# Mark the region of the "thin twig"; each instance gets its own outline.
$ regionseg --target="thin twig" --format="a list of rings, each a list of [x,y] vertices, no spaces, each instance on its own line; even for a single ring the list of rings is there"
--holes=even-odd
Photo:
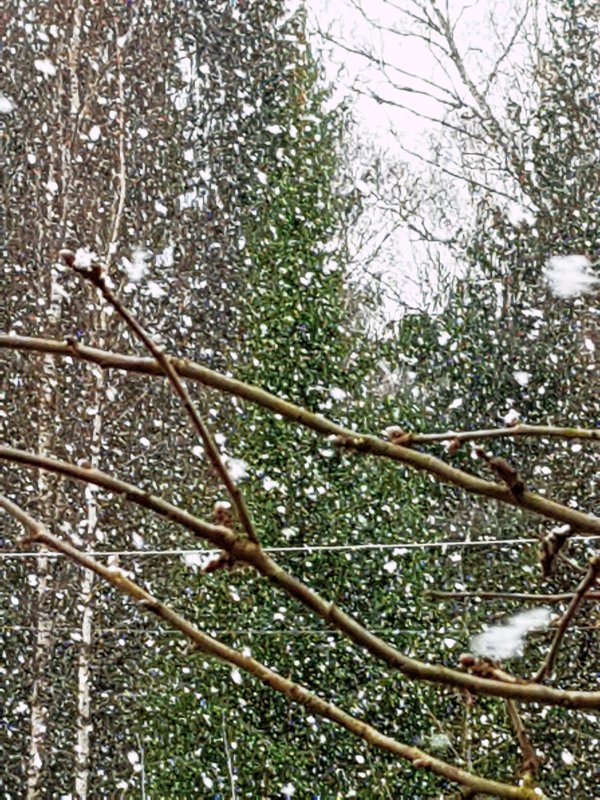
[[[511,683],[503,680],[483,678],[443,666],[429,664],[407,656],[368,630],[334,603],[327,601],[285,570],[264,552],[260,546],[238,535],[228,528],[208,523],[137,486],[118,479],[99,470],[82,467],[17,449],[0,446],[0,458],[31,467],[43,469],[73,479],[93,484],[125,497],[129,501],[153,511],[164,518],[181,525],[231,555],[233,562],[246,563],[324,620],[335,627],[372,655],[411,679],[449,685],[476,693],[501,697],[510,697],[525,702],[535,702],[572,708],[600,708],[600,692],[586,692],[557,689],[524,681]]]
[[[108,285],[104,271],[99,265],[94,265],[90,268],[78,267],[73,253],[68,250],[62,250],[61,255],[66,264],[92,283],[102,294],[106,301],[112,306],[154,357],[169,381],[175,393],[181,401],[195,429],[202,441],[209,458],[232,500],[239,521],[250,540],[258,544],[258,537],[241,492],[239,488],[232,478],[220,455],[217,445],[171,360],[155,343],[152,338],[125,307]]]
[[[426,597],[438,599],[458,600],[472,598],[479,598],[487,600],[500,599],[504,599],[517,601],[547,603],[560,603],[569,601],[574,597],[574,593],[546,594],[523,593],[517,592],[481,591],[445,591],[431,590],[424,593]],[[582,601],[591,601],[600,599],[600,592],[588,592],[582,597]]]
[[[222,712],[222,727],[224,744],[228,771],[230,782],[231,800],[236,800],[236,794],[235,777],[233,767],[233,762],[228,740],[224,712]]]
[[[521,768],[520,773],[524,775],[534,776],[539,766],[539,760],[532,745],[514,700],[510,699],[506,699],[508,713],[515,732],[522,756]]]
[[[407,441],[411,443],[427,444],[435,442],[452,441],[464,442],[474,440],[528,436],[561,438],[568,439],[583,439],[600,441],[600,429],[584,429],[580,428],[537,425],[530,425],[521,423],[514,426],[492,429],[486,429],[470,431],[449,431],[437,433],[420,433],[406,432]]]
[[[203,632],[172,609],[145,590],[118,568],[108,567],[81,552],[70,543],[55,536],[17,505],[0,495],[0,505],[26,528],[30,540],[62,553],[81,566],[94,572],[123,594],[133,599],[141,609],[153,614],[184,634],[196,650],[230,664],[249,673],[266,685],[309,710],[343,727],[373,746],[410,761],[415,768],[423,768],[443,777],[486,794],[523,800],[534,800],[539,796],[530,788],[513,786],[479,777],[432,756],[417,748],[403,744],[377,730],[361,720],[348,714],[335,705],[324,700],[303,686],[284,677],[253,658],[245,655]]]
[[[552,674],[562,640],[567,630],[570,623],[584,599],[587,593],[595,584],[600,574],[600,555],[596,555],[590,561],[587,573],[581,582],[564,614],[559,623],[551,646],[545,660],[533,679],[536,682],[541,681],[544,677]]]

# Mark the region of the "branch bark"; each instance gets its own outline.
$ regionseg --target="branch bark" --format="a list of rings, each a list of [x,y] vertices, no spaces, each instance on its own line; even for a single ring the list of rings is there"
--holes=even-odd
[[[209,458],[217,474],[223,483],[231,499],[240,523],[251,541],[258,542],[258,538],[240,489],[232,478],[221,457],[219,450],[208,428],[171,360],[155,343],[152,338],[130,312],[126,308],[109,286],[105,276],[105,269],[95,263],[90,269],[77,267],[75,254],[68,250],[61,250],[61,255],[66,264],[92,283],[101,293],[109,305],[113,307],[134,334],[138,337],[160,366],[176,395],[180,400],[203,444]]]

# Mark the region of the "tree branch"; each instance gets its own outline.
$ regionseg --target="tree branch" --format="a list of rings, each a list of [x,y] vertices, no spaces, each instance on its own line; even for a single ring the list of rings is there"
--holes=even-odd
[[[457,486],[468,492],[499,501],[593,534],[600,534],[600,519],[528,491],[524,492],[517,501],[508,487],[485,480],[449,465],[431,455],[403,446],[394,445],[376,436],[356,433],[337,424],[320,415],[309,411],[260,388],[226,376],[186,359],[171,358],[170,362],[179,375],[264,407],[292,422],[327,436],[333,436],[336,444],[347,449],[390,459],[435,476],[442,482]],[[152,359],[123,355],[86,346],[70,339],[65,342],[36,338],[0,334],[0,347],[50,353],[56,355],[76,357],[95,363],[104,368],[113,368],[153,375],[163,375],[161,367]]]
[[[550,649],[542,665],[534,677],[534,681],[539,682],[545,677],[551,675],[557,658],[561,642],[565,635],[569,625],[589,590],[594,586],[600,574],[600,555],[597,555],[591,559],[587,573],[581,582],[574,595],[568,607],[559,623]]]
[[[410,678],[457,687],[476,693],[572,708],[600,708],[600,692],[586,692],[554,689],[534,683],[510,683],[482,678],[442,666],[428,664],[406,656],[371,632],[331,602],[327,601],[284,570],[255,543],[239,536],[227,528],[210,524],[150,493],[98,470],[74,465],[13,448],[0,446],[0,459],[50,471],[70,478],[99,486],[181,525],[217,547],[230,553],[233,560],[247,563],[313,612],[345,634],[353,641],[372,655]]]
[[[539,760],[532,745],[514,700],[508,699],[506,701],[508,713],[515,732],[522,756],[521,767],[520,773],[525,776],[534,776],[539,766]]]
[[[222,458],[209,430],[184,384],[173,366],[172,361],[154,342],[152,338],[125,307],[108,285],[106,280],[104,268],[94,263],[89,269],[77,266],[75,254],[68,250],[62,250],[60,254],[66,264],[92,283],[101,293],[107,302],[112,306],[154,357],[166,376],[174,392],[180,399],[196,431],[199,435],[211,462],[231,498],[240,523],[251,541],[258,543],[257,534],[238,485],[234,482]]]
[[[579,439],[600,441],[600,429],[591,429],[538,425],[531,425],[520,423],[513,426],[499,428],[457,432],[449,431],[437,433],[418,433],[406,432],[407,442],[417,444],[425,444],[437,442],[452,441],[464,442],[476,440],[528,436],[571,439]]]
[[[155,615],[180,632],[201,652],[242,669],[290,700],[346,729],[372,746],[384,750],[411,762],[413,767],[425,769],[435,774],[488,795],[525,800],[536,800],[540,796],[528,787],[517,787],[479,777],[432,756],[417,748],[403,744],[386,735],[359,719],[348,714],[335,705],[324,700],[303,686],[288,679],[251,657],[243,654],[206,634],[132,580],[120,569],[104,565],[80,551],[71,544],[55,536],[17,505],[0,495],[0,505],[26,528],[29,540],[64,554],[74,562],[98,575],[120,592],[132,598],[140,608]]]

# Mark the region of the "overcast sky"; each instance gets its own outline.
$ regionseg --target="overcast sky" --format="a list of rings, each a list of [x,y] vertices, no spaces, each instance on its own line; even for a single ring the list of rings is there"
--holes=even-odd
[[[426,94],[440,94],[444,87],[451,88],[462,97],[470,96],[446,57],[443,65],[437,62],[433,46],[414,34],[421,30],[398,10],[416,8],[412,0],[307,0],[309,30],[326,32],[326,40],[315,34],[315,44],[321,53],[329,82],[337,88],[335,100],[350,95],[353,99],[353,109],[360,133],[369,137],[390,156],[423,170],[423,164],[406,151],[429,155],[429,135],[440,130],[439,126],[423,117],[443,117],[444,107]],[[516,21],[526,7],[526,0],[511,0],[498,4],[485,0],[446,0],[453,27],[456,44],[473,82],[482,84],[486,76],[495,69],[498,57],[513,35]],[[415,254],[409,244],[405,232],[397,232],[388,239],[381,255],[382,265],[390,279],[400,283],[411,294],[410,279],[415,273]],[[523,54],[517,43],[496,73],[498,80],[486,98],[497,110],[505,107],[506,89],[502,76],[505,66],[509,76],[513,73],[511,64],[522,62]],[[383,71],[375,64],[348,50],[366,49],[395,67]],[[360,92],[370,90],[405,107],[400,108],[378,102]],[[401,85],[417,91],[398,91],[393,88],[390,78]],[[404,35],[400,36],[377,27],[400,28]],[[380,224],[380,239],[385,236],[384,220],[375,220],[375,227]],[[455,190],[460,193],[462,188],[459,182]]]

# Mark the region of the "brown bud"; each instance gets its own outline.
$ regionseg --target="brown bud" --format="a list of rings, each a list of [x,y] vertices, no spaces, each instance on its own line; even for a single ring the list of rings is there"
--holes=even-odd
[[[214,504],[213,511],[213,519],[215,524],[218,525],[229,528],[233,528],[233,517],[230,503],[222,501],[218,501]]]
[[[447,448],[447,453],[452,456],[458,451],[461,445],[461,441],[457,438],[454,438],[448,443]]]
[[[62,249],[59,251],[59,255],[63,260],[63,261],[68,268],[73,268],[75,264],[75,255],[73,251],[69,249]]]

